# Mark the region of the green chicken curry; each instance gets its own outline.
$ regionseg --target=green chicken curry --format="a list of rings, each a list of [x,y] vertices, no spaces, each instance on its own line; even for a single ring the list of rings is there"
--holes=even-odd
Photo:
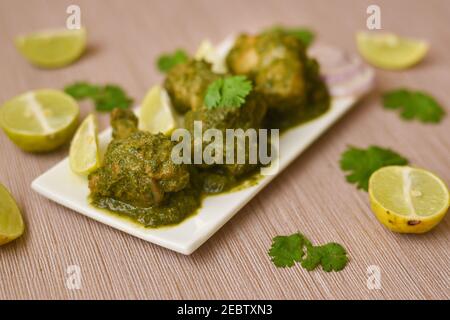
[[[324,113],[329,107],[330,98],[326,87],[319,75],[319,67],[316,61],[307,57],[305,48],[298,39],[281,31],[269,31],[255,36],[243,35],[238,37],[226,60],[230,75],[244,75],[253,82],[253,89],[240,108],[206,108],[203,103],[206,91],[210,83],[224,76],[212,72],[210,64],[204,61],[191,60],[173,67],[167,75],[164,85],[176,110],[184,116],[184,127],[192,133],[194,121],[202,121],[203,130],[214,128],[223,131],[227,129],[272,128],[287,129]],[[89,176],[89,185],[93,205],[130,217],[148,228],[179,223],[199,208],[204,196],[226,191],[241,184],[256,173],[259,164],[235,164],[197,165],[175,164],[170,157],[175,143],[165,135],[138,131],[138,121],[131,110],[115,109],[112,113],[113,140],[108,146],[102,166]]]

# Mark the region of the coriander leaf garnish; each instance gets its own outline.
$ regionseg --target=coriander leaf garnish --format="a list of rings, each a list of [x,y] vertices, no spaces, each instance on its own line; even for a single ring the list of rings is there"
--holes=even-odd
[[[307,48],[314,40],[315,38],[315,35],[313,31],[307,28],[297,27],[299,28],[293,28],[281,26],[275,26],[271,28],[268,30],[275,31],[280,31],[293,36],[300,40]]]
[[[346,176],[346,180],[351,183],[356,183],[358,189],[368,190],[368,181],[373,172],[384,166],[395,165],[404,165],[408,164],[408,160],[395,152],[389,149],[382,148],[377,146],[371,146],[366,149],[362,149],[354,147],[350,147],[341,155],[340,164],[342,170],[351,172]]]
[[[288,236],[280,236],[274,237],[271,249],[269,250],[269,254],[273,263],[278,267],[292,267],[294,264],[294,262],[299,262],[304,254],[303,249],[304,240],[302,235],[298,233]]]
[[[77,100],[89,99],[93,100],[95,104],[96,110],[101,111],[110,111],[115,108],[119,108],[126,109],[132,104],[133,100],[129,98],[123,89],[116,85],[109,84],[104,86],[93,85],[86,82],[77,82],[73,84],[68,86],[63,90]]]
[[[401,113],[400,114],[403,119],[408,120],[416,119],[426,123],[439,123],[445,114],[444,110],[433,97],[426,93],[421,91],[412,91],[405,89],[397,89],[399,90],[394,90],[384,93],[383,98],[383,104],[386,109],[400,109]]]
[[[114,108],[118,108],[125,109],[129,107],[133,101],[132,99],[128,97],[123,89],[115,85],[105,85],[99,92],[94,99],[96,106],[97,111],[110,111],[114,109]]]
[[[188,55],[185,51],[181,49],[177,49],[175,52],[168,54],[164,54],[159,56],[157,60],[157,66],[160,71],[164,73],[165,73],[171,70],[175,65],[186,62],[188,59]]]
[[[227,76],[229,77],[221,78],[216,80],[208,86],[206,94],[204,98],[204,103],[207,108],[212,109],[220,107],[239,108],[245,101],[246,96],[251,92],[252,88],[252,83],[244,76]]]
[[[318,246],[314,246],[306,237],[299,233],[296,233],[289,236],[278,236],[273,238],[272,248],[268,251],[272,261],[276,267],[292,267],[295,262],[300,262],[301,266],[308,271],[312,271],[320,265],[325,272],[340,271],[345,267],[348,262],[347,252],[341,244],[334,243],[330,243]]]
[[[64,89],[65,92],[70,95],[77,100],[79,100],[92,97],[96,95],[99,92],[100,88],[99,86],[93,85],[86,82],[77,82],[73,84],[68,86]]]
[[[219,104],[222,98],[222,89],[224,80],[222,79],[217,79],[212,83],[208,86],[204,99],[204,105],[211,109],[219,106]]]

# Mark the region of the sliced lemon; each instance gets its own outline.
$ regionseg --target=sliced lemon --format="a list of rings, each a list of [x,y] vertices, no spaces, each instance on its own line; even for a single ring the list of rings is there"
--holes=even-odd
[[[394,232],[407,233],[423,233],[429,231],[441,221],[449,208],[450,200],[449,192],[444,182],[434,174],[425,170],[406,166],[388,166],[380,169],[373,173],[369,181],[369,192],[371,207],[380,222]]]
[[[69,153],[69,162],[72,171],[78,174],[87,175],[97,169],[100,165],[100,156],[98,140],[98,131],[97,120],[94,114],[89,114],[82,123],[75,134],[72,140]]]
[[[0,183],[0,246],[14,240],[22,235],[24,231],[25,226],[19,209],[16,203],[13,198],[5,187]]]
[[[146,95],[141,105],[141,108],[138,115],[139,121],[139,129],[143,131],[147,131],[155,134],[160,132],[167,135],[171,133],[177,126],[177,121],[170,102],[170,99],[167,93],[162,87],[157,85],[151,88]]]
[[[424,41],[400,37],[394,34],[388,33],[375,33],[359,32],[356,37],[358,50],[365,60],[376,67],[389,70],[399,70],[408,68],[420,62],[425,56],[428,51],[429,47],[428,43]]]
[[[70,96],[61,91],[49,89],[30,91],[12,99],[0,107],[0,125],[11,140],[23,150],[31,152],[41,152],[53,150],[69,140],[76,128],[79,114],[79,107],[76,101]]]
[[[52,30],[42,31],[17,37],[15,41],[16,46],[21,53],[28,61],[37,66],[45,68],[54,68],[66,66],[79,58],[86,48],[87,37],[85,28],[71,30],[69,29]]]
[[[200,45],[195,55],[195,60],[204,60],[212,64],[212,70],[217,73],[226,73],[227,71],[226,62],[226,58],[227,52],[221,52],[224,51],[219,48],[214,47],[212,43],[208,40],[203,40]]]

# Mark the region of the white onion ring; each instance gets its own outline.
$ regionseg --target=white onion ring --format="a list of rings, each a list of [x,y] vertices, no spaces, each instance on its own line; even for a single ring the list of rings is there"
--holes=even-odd
[[[309,49],[309,53],[312,57],[316,58],[320,65],[321,70],[321,74],[328,86],[332,96],[337,96],[362,95],[368,92],[373,86],[375,73],[373,69],[367,65],[363,63],[361,59],[355,55],[350,55],[339,49],[333,47],[321,45],[317,45]]]

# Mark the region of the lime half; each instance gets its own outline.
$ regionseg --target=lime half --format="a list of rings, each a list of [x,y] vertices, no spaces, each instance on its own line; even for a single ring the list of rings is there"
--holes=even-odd
[[[369,181],[369,194],[372,209],[380,222],[393,231],[403,233],[423,233],[429,231],[441,221],[449,208],[450,200],[449,192],[444,182],[438,177],[432,173],[425,170],[406,166],[388,166],[380,169],[373,173]]]
[[[90,114],[82,123],[78,129],[71,143],[69,157],[70,167],[74,173],[86,175],[97,169],[100,165],[100,159],[98,143],[98,130],[97,121],[94,114]]]
[[[79,107],[76,101],[70,96],[60,91],[49,89],[31,91],[14,98],[0,107],[0,125],[5,132],[13,142],[25,151],[34,152],[41,152],[53,150],[69,140],[76,128],[79,114]]]
[[[6,188],[0,183],[0,246],[14,240],[22,235],[24,231],[24,223],[19,209],[16,203]]]
[[[356,37],[358,49],[360,53],[366,61],[375,66],[383,69],[392,70],[399,70],[408,68],[420,62],[425,56],[430,46],[424,41],[400,37],[394,34],[388,33],[375,33],[359,32]]]
[[[78,59],[85,50],[87,41],[86,30],[83,28],[71,30],[66,29],[42,31],[17,37],[15,41],[16,46],[21,53],[28,61],[37,66],[45,68],[53,68],[62,67],[67,65]]]
[[[171,133],[176,128],[177,124],[176,118],[170,102],[170,99],[167,93],[164,89],[157,85],[151,88],[146,95],[142,103],[139,113],[139,129],[143,131],[147,131],[155,134],[160,132],[167,135]]]

